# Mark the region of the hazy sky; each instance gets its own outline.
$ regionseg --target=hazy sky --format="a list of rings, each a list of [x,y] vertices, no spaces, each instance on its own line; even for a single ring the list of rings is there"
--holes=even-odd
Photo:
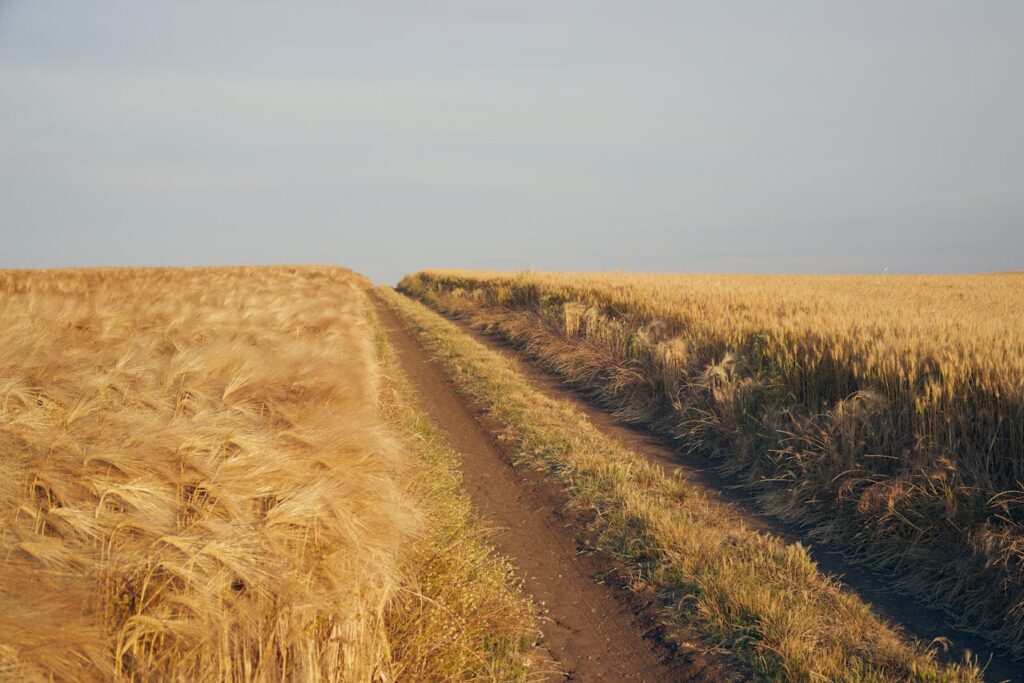
[[[946,272],[1024,268],[1024,1],[614,2],[578,1],[284,2],[0,0],[0,267],[138,264],[333,263],[352,267],[384,283],[421,267],[797,272]]]

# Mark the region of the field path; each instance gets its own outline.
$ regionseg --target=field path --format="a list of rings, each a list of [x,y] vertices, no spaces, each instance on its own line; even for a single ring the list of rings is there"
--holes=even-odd
[[[709,499],[730,507],[734,515],[742,518],[749,528],[774,535],[787,541],[803,543],[822,571],[836,576],[846,588],[856,593],[877,613],[913,636],[927,643],[938,637],[948,638],[948,650],[939,658],[960,661],[966,651],[974,653],[983,665],[987,663],[985,681],[1024,683],[1024,665],[994,651],[981,638],[952,626],[942,610],[924,605],[914,599],[895,591],[886,577],[849,561],[826,545],[810,539],[797,527],[759,512],[753,499],[731,479],[717,473],[708,459],[700,455],[681,452],[665,439],[642,427],[626,423],[588,400],[565,382],[527,359],[520,350],[500,337],[478,330],[459,318],[445,317],[480,343],[510,359],[538,391],[557,399],[572,402],[599,430],[660,465],[667,472],[679,471],[691,485],[701,490]]]
[[[542,645],[564,673],[553,679],[579,681],[721,681],[734,677],[722,663],[695,648],[669,661],[656,638],[644,638],[654,624],[641,605],[629,604],[625,592],[595,581],[594,576],[609,569],[600,559],[578,552],[573,521],[559,514],[557,493],[528,472],[516,470],[509,463],[493,433],[457,393],[442,367],[427,355],[401,320],[385,306],[378,305],[376,310],[405,375],[419,394],[423,409],[443,429],[450,446],[461,454],[464,484],[478,513],[496,530],[492,540],[499,551],[513,562],[530,595],[547,610]]]

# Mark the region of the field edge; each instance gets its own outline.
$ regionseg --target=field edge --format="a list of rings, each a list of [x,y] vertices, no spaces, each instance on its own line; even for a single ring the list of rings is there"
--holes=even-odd
[[[425,531],[410,548],[405,584],[385,612],[384,627],[389,639],[391,680],[479,680],[524,682],[542,680],[553,667],[536,645],[541,634],[537,625],[538,609],[523,591],[510,563],[498,554],[488,540],[488,532],[472,508],[461,481],[458,454],[446,445],[439,429],[419,408],[417,394],[403,375],[370,300],[366,313],[382,375],[378,409],[403,446],[412,452],[409,490],[422,506]]]

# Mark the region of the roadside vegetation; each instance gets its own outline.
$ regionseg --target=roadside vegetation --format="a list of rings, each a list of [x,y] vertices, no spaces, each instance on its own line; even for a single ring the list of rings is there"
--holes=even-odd
[[[371,313],[378,353],[384,373],[381,396],[382,414],[400,437],[403,449],[411,455],[407,474],[411,491],[424,516],[424,528],[411,545],[405,582],[384,613],[391,649],[391,681],[541,681],[554,672],[554,664],[535,649],[539,636],[536,608],[522,592],[521,582],[508,562],[496,554],[488,539],[489,534],[471,508],[470,499],[462,487],[459,455],[446,445],[438,427],[419,409],[417,396],[403,376],[384,333]]]
[[[948,610],[958,623],[1019,657],[1024,655],[1024,274],[961,276],[752,276],[508,273],[425,271],[403,279],[400,288],[438,308],[505,337],[625,419],[649,425],[677,439],[681,446],[709,454],[756,489],[766,511],[809,528],[813,536],[840,545],[853,557],[898,577],[900,587]]]
[[[340,268],[138,269],[0,272],[0,640],[0,678],[11,680],[526,680],[532,672],[533,612],[500,559],[494,557],[459,488],[453,460],[406,398],[399,378],[382,376],[379,355],[392,373],[368,312],[367,279]]]
[[[925,647],[907,640],[873,614],[865,604],[818,571],[804,548],[748,529],[723,506],[711,503],[698,491],[596,430],[574,406],[536,391],[507,358],[481,345],[442,317],[418,303],[385,288],[378,288],[382,300],[408,320],[426,349],[443,364],[463,394],[505,427],[501,437],[513,446],[517,463],[544,472],[565,490],[569,506],[592,513],[588,537],[626,566],[633,588],[651,586],[660,596],[669,633],[697,630],[709,646],[727,649],[762,677],[771,680],[828,681],[979,681],[979,671],[970,664],[942,667]]]

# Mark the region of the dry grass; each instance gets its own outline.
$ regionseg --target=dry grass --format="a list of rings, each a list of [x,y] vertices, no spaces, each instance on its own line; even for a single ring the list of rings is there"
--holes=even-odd
[[[407,580],[385,613],[385,621],[392,649],[392,678],[396,681],[523,681],[546,680],[556,667],[533,647],[541,635],[537,627],[537,609],[523,596],[521,583],[506,560],[496,555],[489,539],[490,533],[472,510],[469,497],[462,487],[459,455],[447,446],[438,427],[420,410],[417,397],[401,373],[381,329],[377,327],[377,343],[385,374],[382,396],[382,413],[403,437],[404,448],[416,456],[409,464],[410,488],[426,517],[424,532],[411,544]]]
[[[753,276],[508,273],[430,270],[402,280],[403,289],[501,332],[630,420],[650,423],[691,447],[713,453],[760,488],[768,510],[810,526],[821,537],[838,541],[860,558],[897,574],[906,588],[953,609],[961,623],[1020,655],[1024,653],[1024,276],[1017,274],[966,276]]]
[[[368,281],[341,268],[42,271],[0,273],[0,592],[0,677],[16,680],[170,679],[175,680],[386,680],[408,664],[401,653],[425,648],[394,622],[421,624],[439,617],[417,603],[415,616],[403,613],[403,595],[419,592],[422,575],[414,549],[420,538],[459,521],[439,521],[409,473],[422,470],[379,409],[382,381],[372,326],[366,315]],[[461,678],[486,678],[495,658],[522,659],[522,650],[512,646],[477,650],[478,667]],[[514,622],[498,634],[500,643],[529,617],[513,592],[504,598]],[[473,612],[452,601],[452,618],[475,623]],[[477,538],[477,566],[495,562]],[[491,594],[515,587],[490,578]]]
[[[728,649],[768,680],[819,681],[978,681],[978,671],[971,666],[940,667],[923,647],[909,642],[871,612],[864,603],[818,571],[804,548],[748,529],[720,504],[711,503],[682,479],[668,476],[648,460],[602,434],[572,405],[538,393],[506,357],[488,349],[424,306],[386,290],[383,299],[411,323],[428,351],[445,365],[460,390],[506,428],[503,437],[513,444],[519,462],[547,473],[565,488],[572,505],[588,509],[601,548],[626,563],[634,586],[652,585],[664,601],[669,634],[678,623],[700,630],[709,644]]]

